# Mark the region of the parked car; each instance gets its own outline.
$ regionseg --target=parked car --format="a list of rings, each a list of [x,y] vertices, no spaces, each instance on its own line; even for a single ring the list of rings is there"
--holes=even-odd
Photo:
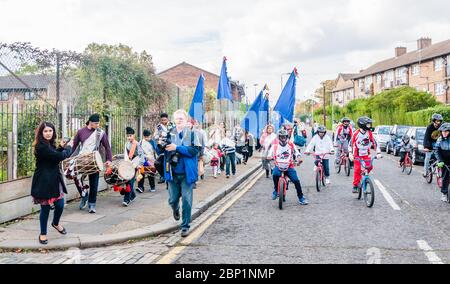
[[[412,126],[398,125],[394,125],[394,126],[391,130],[390,135],[390,139],[386,147],[386,153],[391,154],[389,153],[393,153],[394,157],[399,155],[399,151],[400,145],[402,138],[407,132],[411,127]]]
[[[425,159],[425,155],[423,143],[426,130],[426,127],[412,127],[408,130],[407,135],[410,137],[411,141],[411,145],[413,145],[415,149],[414,150],[411,158],[412,162],[416,165],[419,163],[423,163]]]
[[[390,140],[390,133],[393,127],[394,126],[390,126],[382,125],[376,127],[374,133],[373,131],[375,141],[377,142],[381,150],[385,152],[387,144]]]

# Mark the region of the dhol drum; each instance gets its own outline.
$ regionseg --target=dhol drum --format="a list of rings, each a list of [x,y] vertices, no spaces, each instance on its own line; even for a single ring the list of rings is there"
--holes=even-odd
[[[65,176],[68,178],[72,178],[80,176],[86,176],[100,172],[104,170],[104,165],[100,153],[97,151],[89,153],[85,153],[77,155],[78,156],[71,157],[61,162],[61,166]]]
[[[110,168],[107,169],[104,175],[105,182],[110,185],[123,185],[135,177],[135,168],[131,161],[121,160],[117,160],[112,161]]]

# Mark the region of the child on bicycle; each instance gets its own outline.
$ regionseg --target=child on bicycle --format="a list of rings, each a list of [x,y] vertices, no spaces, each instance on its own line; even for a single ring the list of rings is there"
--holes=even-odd
[[[376,149],[377,159],[381,158],[381,151],[373,136],[373,130],[372,125],[373,121],[368,117],[364,116],[359,118],[357,122],[359,128],[354,134],[352,138],[350,149],[349,159],[354,162],[354,170],[353,189],[352,193],[358,193],[358,188],[362,179],[361,162],[360,160],[363,160],[368,168],[369,172],[373,169],[372,165],[367,165],[371,160],[370,153],[370,149],[372,148]]]
[[[325,126],[319,126],[315,135],[310,142],[305,151],[305,155],[309,155],[313,149],[316,155],[315,166],[319,164],[320,155],[330,154],[334,155],[334,148],[332,140],[327,134],[327,130],[326,130]],[[330,177],[329,162],[329,157],[324,156],[322,161],[323,169],[324,167],[325,181],[326,185],[329,185],[331,183],[329,177]]]
[[[353,130],[351,125],[350,124],[351,120],[349,118],[345,117],[341,120],[341,124],[337,127],[336,132],[335,138],[334,145],[338,150],[337,152],[336,150],[336,164],[340,164],[341,148],[347,156],[349,152],[348,150],[351,139],[353,134]]]
[[[410,142],[410,138],[408,135],[404,135],[402,139],[402,141],[400,145],[400,156],[399,167],[403,167],[402,166],[405,161],[406,155],[406,153],[409,153],[410,159],[412,156],[412,152],[414,148]]]
[[[439,162],[438,167],[442,169],[442,189],[441,187],[442,196],[441,200],[444,202],[447,202],[447,198],[450,178],[449,168],[450,166],[450,123],[444,123],[439,129],[441,132],[441,137],[437,141],[435,147],[435,154]]]
[[[288,169],[285,174],[294,184],[297,192],[298,200],[300,205],[307,205],[309,203],[303,194],[301,184],[295,169],[295,161],[301,164],[301,155],[298,151],[293,143],[289,141],[289,132],[283,128],[279,130],[277,139],[273,142],[273,147],[270,148],[268,156],[273,158],[275,166],[273,170],[274,191],[272,195],[272,199],[274,200],[278,198],[277,188],[279,180],[282,175],[282,171],[280,169],[278,165],[287,165]]]

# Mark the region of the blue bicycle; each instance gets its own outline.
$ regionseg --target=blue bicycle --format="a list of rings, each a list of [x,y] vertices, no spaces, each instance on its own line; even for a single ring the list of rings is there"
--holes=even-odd
[[[375,198],[375,192],[373,183],[372,179],[369,174],[369,168],[372,168],[373,161],[378,158],[375,157],[371,158],[370,165],[365,164],[369,161],[370,160],[357,159],[361,164],[362,174],[362,179],[360,184],[358,187],[358,200],[362,200],[361,199],[364,194],[364,200],[367,206],[367,207],[372,208],[374,204]]]

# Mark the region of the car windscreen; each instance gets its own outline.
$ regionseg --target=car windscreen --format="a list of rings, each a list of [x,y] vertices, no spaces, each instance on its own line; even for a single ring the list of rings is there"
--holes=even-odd
[[[417,129],[416,136],[416,141],[420,143],[423,143],[424,138],[426,130],[425,128],[421,129]]]
[[[407,132],[409,129],[409,127],[398,127],[397,132],[397,136],[400,137],[404,136]]]
[[[390,128],[388,127],[380,127],[378,131],[378,134],[381,135],[389,135],[390,133]]]

